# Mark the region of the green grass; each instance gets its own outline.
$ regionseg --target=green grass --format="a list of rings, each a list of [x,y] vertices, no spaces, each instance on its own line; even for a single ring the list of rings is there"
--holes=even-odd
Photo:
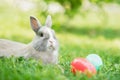
[[[59,58],[59,64],[61,68],[57,65],[45,65],[40,62],[41,61],[36,61],[33,59],[29,59],[27,60],[23,58],[17,58],[13,57],[9,58],[0,58],[0,80],[120,80],[120,31],[120,27],[118,27],[120,24],[118,21],[120,21],[119,15],[110,15],[107,25],[101,22],[99,24],[99,18],[97,16],[89,14],[86,18],[77,14],[74,18],[70,19],[67,18],[66,15],[57,15],[53,16],[53,28],[55,29],[58,39],[60,43]],[[26,44],[30,42],[34,36],[34,32],[30,29],[29,20],[29,16],[32,15],[37,15],[40,20],[42,20],[42,23],[44,23],[45,19],[42,15],[35,11],[31,12],[32,11],[26,12],[22,12],[15,8],[8,6],[3,6],[3,4],[1,8],[0,6],[0,38],[5,38],[7,39],[16,41],[26,43]],[[99,55],[101,57],[103,61],[103,65],[94,77],[88,78],[86,75],[77,73],[76,75],[73,75],[70,70],[70,64],[72,60],[78,57],[83,57],[85,58],[88,54],[92,54],[90,53],[95,53]],[[62,67],[63,71],[61,69]]]
[[[60,41],[61,47],[60,45],[59,61],[59,65],[63,68],[64,72],[63,74],[62,70],[56,65],[43,65],[40,61],[36,61],[33,59],[25,60],[27,59],[21,58],[16,58],[12,57],[7,59],[8,58],[1,58],[0,61],[0,80],[27,80],[25,79],[32,80],[80,80],[78,79],[87,80],[119,80],[120,78],[120,57],[119,53],[120,53],[119,45],[116,45],[120,42],[116,43],[118,41],[116,40],[108,40],[104,38],[90,38],[87,36],[73,35],[75,34],[66,33],[62,32],[64,33],[57,33],[57,35]],[[96,75],[90,78],[89,79],[86,75],[80,74],[78,73],[76,76],[71,73],[70,68],[70,64],[73,59],[77,57],[86,57],[86,56],[91,53],[95,53],[101,56],[102,59],[104,64],[103,65]],[[23,38],[27,40],[24,36]],[[65,43],[65,40],[69,40],[67,41]],[[14,41],[14,38],[13,39]]]

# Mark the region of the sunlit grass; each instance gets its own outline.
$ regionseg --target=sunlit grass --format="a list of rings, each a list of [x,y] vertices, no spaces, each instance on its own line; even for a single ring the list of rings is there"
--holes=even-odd
[[[85,13],[89,15],[84,16],[79,13],[70,19],[67,15],[60,14],[62,15],[56,14],[58,15],[52,15],[53,19],[53,27],[56,31],[56,35],[60,43],[59,58],[59,65],[63,68],[64,72],[64,74],[62,71],[58,66],[54,65],[43,65],[40,61],[36,61],[32,59],[27,60],[22,58],[16,58],[12,57],[7,59],[8,58],[1,58],[0,61],[0,80],[80,80],[78,79],[85,80],[119,80],[120,78],[120,33],[119,28],[120,30],[120,25],[119,20],[120,22],[120,16],[119,14],[113,15],[113,14],[108,16],[110,16],[107,24],[105,21],[101,22],[107,17],[102,16],[102,17],[94,13]],[[0,11],[0,38],[3,38],[20,42],[28,44],[33,39],[35,35],[30,26],[29,20],[29,16],[32,15],[37,16],[40,20],[43,25],[45,21],[45,17],[40,13],[40,14],[35,11],[35,10],[28,12],[24,12],[17,10],[15,9],[17,8],[10,7],[6,6],[8,7],[4,7],[5,9],[1,8]],[[102,59],[104,64],[103,65],[96,75],[90,78],[86,77],[86,75],[78,74],[76,76],[71,73],[70,68],[70,64],[73,59],[77,57],[83,57],[85,58],[88,54],[92,54],[90,53],[95,53],[99,55]]]
[[[113,80],[119,80],[119,74],[120,68],[119,70],[120,65],[119,64],[120,60],[119,59],[120,47],[116,45],[120,44],[119,43],[116,38],[116,40],[107,40],[104,38],[95,38],[97,39],[90,38],[86,36],[78,36],[73,34],[67,33],[57,33],[57,36],[60,42],[60,46],[59,57],[59,65],[63,68],[64,72],[63,74],[61,70],[58,66],[54,65],[44,65],[39,62],[40,61],[35,61],[34,59],[26,60],[22,58],[16,58],[12,57],[8,59],[5,58],[1,59],[0,60],[0,72],[1,70],[0,77],[1,80],[8,79],[16,79],[18,80],[25,79],[23,80],[28,79],[32,80],[36,79],[59,80],[64,79],[62,80],[75,79],[81,79],[88,80],[86,79],[95,80],[104,80],[108,79]],[[100,55],[102,59],[104,64],[103,67],[101,67],[100,71],[98,71],[97,75],[91,78],[89,78],[84,75],[78,74],[75,77],[70,71],[70,63],[74,58],[79,57],[86,57],[86,56],[91,53],[95,53]],[[29,38],[27,38],[22,35],[20,38],[22,38],[26,40],[29,40]],[[26,41],[21,41],[24,42]],[[116,43],[117,41],[118,43]],[[12,71],[12,75],[11,73]],[[14,38],[13,39],[14,41]]]
[[[54,65],[46,65],[46,66],[42,64],[38,61],[33,60],[35,59],[26,60],[22,58],[19,58],[17,59],[13,57],[9,59],[3,58],[4,59],[0,59],[1,69],[2,69],[0,75],[1,76],[0,78],[1,80],[8,79],[19,79],[17,80],[24,79],[31,79],[29,80],[38,79],[45,79],[49,80],[53,79],[55,80],[59,80],[64,79],[62,80],[73,79],[82,79],[86,80],[89,79],[89,78],[84,75],[78,74],[75,77],[70,71],[70,63],[74,58],[79,57],[83,57],[85,58],[88,54],[95,53],[101,56],[102,59],[104,64],[103,67],[101,67],[100,71],[94,77],[90,78],[92,80],[96,79],[97,80],[101,79],[102,80],[107,79],[114,80],[119,80],[119,70],[120,72],[119,65],[120,67],[119,62],[120,62],[119,58],[120,48],[119,43],[120,45],[119,38],[116,38],[112,40],[106,38],[101,36],[95,38],[91,38],[88,36],[81,35],[77,35],[70,33],[66,32],[62,32],[60,33],[56,33],[60,43],[59,60],[59,65],[63,68],[64,72],[63,74],[61,70],[58,66]],[[19,31],[13,31],[8,35],[4,34],[3,33],[1,37],[4,38],[5,36],[5,38],[13,40],[18,41],[25,43],[27,43],[32,40],[33,36],[34,38],[34,33],[30,30],[26,31],[21,28]],[[22,31],[24,32],[20,33],[18,33]],[[4,64],[4,65],[1,64],[5,63]],[[10,73],[12,72],[13,74]],[[57,76],[59,77],[54,77]],[[15,36],[17,37],[14,37]]]

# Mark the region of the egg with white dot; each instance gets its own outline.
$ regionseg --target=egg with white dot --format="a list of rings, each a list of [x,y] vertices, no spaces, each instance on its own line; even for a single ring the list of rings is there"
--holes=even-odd
[[[98,69],[99,71],[100,66],[103,65],[102,59],[101,59],[99,55],[95,54],[89,54],[86,58],[89,62],[93,64],[97,71]]]

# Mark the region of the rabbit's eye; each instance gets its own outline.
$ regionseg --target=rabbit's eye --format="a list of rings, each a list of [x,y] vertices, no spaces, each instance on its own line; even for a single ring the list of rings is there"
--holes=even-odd
[[[40,33],[40,36],[43,37],[43,33]]]

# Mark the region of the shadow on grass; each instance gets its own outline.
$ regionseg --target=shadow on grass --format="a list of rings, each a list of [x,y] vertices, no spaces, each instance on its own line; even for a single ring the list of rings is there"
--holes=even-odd
[[[102,36],[106,38],[107,39],[109,39],[120,38],[120,30],[118,29],[105,28],[97,27],[93,28],[83,27],[66,27],[62,26],[62,27],[59,28],[61,29],[54,29],[58,32],[66,32],[71,33],[77,35],[83,35],[87,36],[91,38],[95,38],[99,36]]]

